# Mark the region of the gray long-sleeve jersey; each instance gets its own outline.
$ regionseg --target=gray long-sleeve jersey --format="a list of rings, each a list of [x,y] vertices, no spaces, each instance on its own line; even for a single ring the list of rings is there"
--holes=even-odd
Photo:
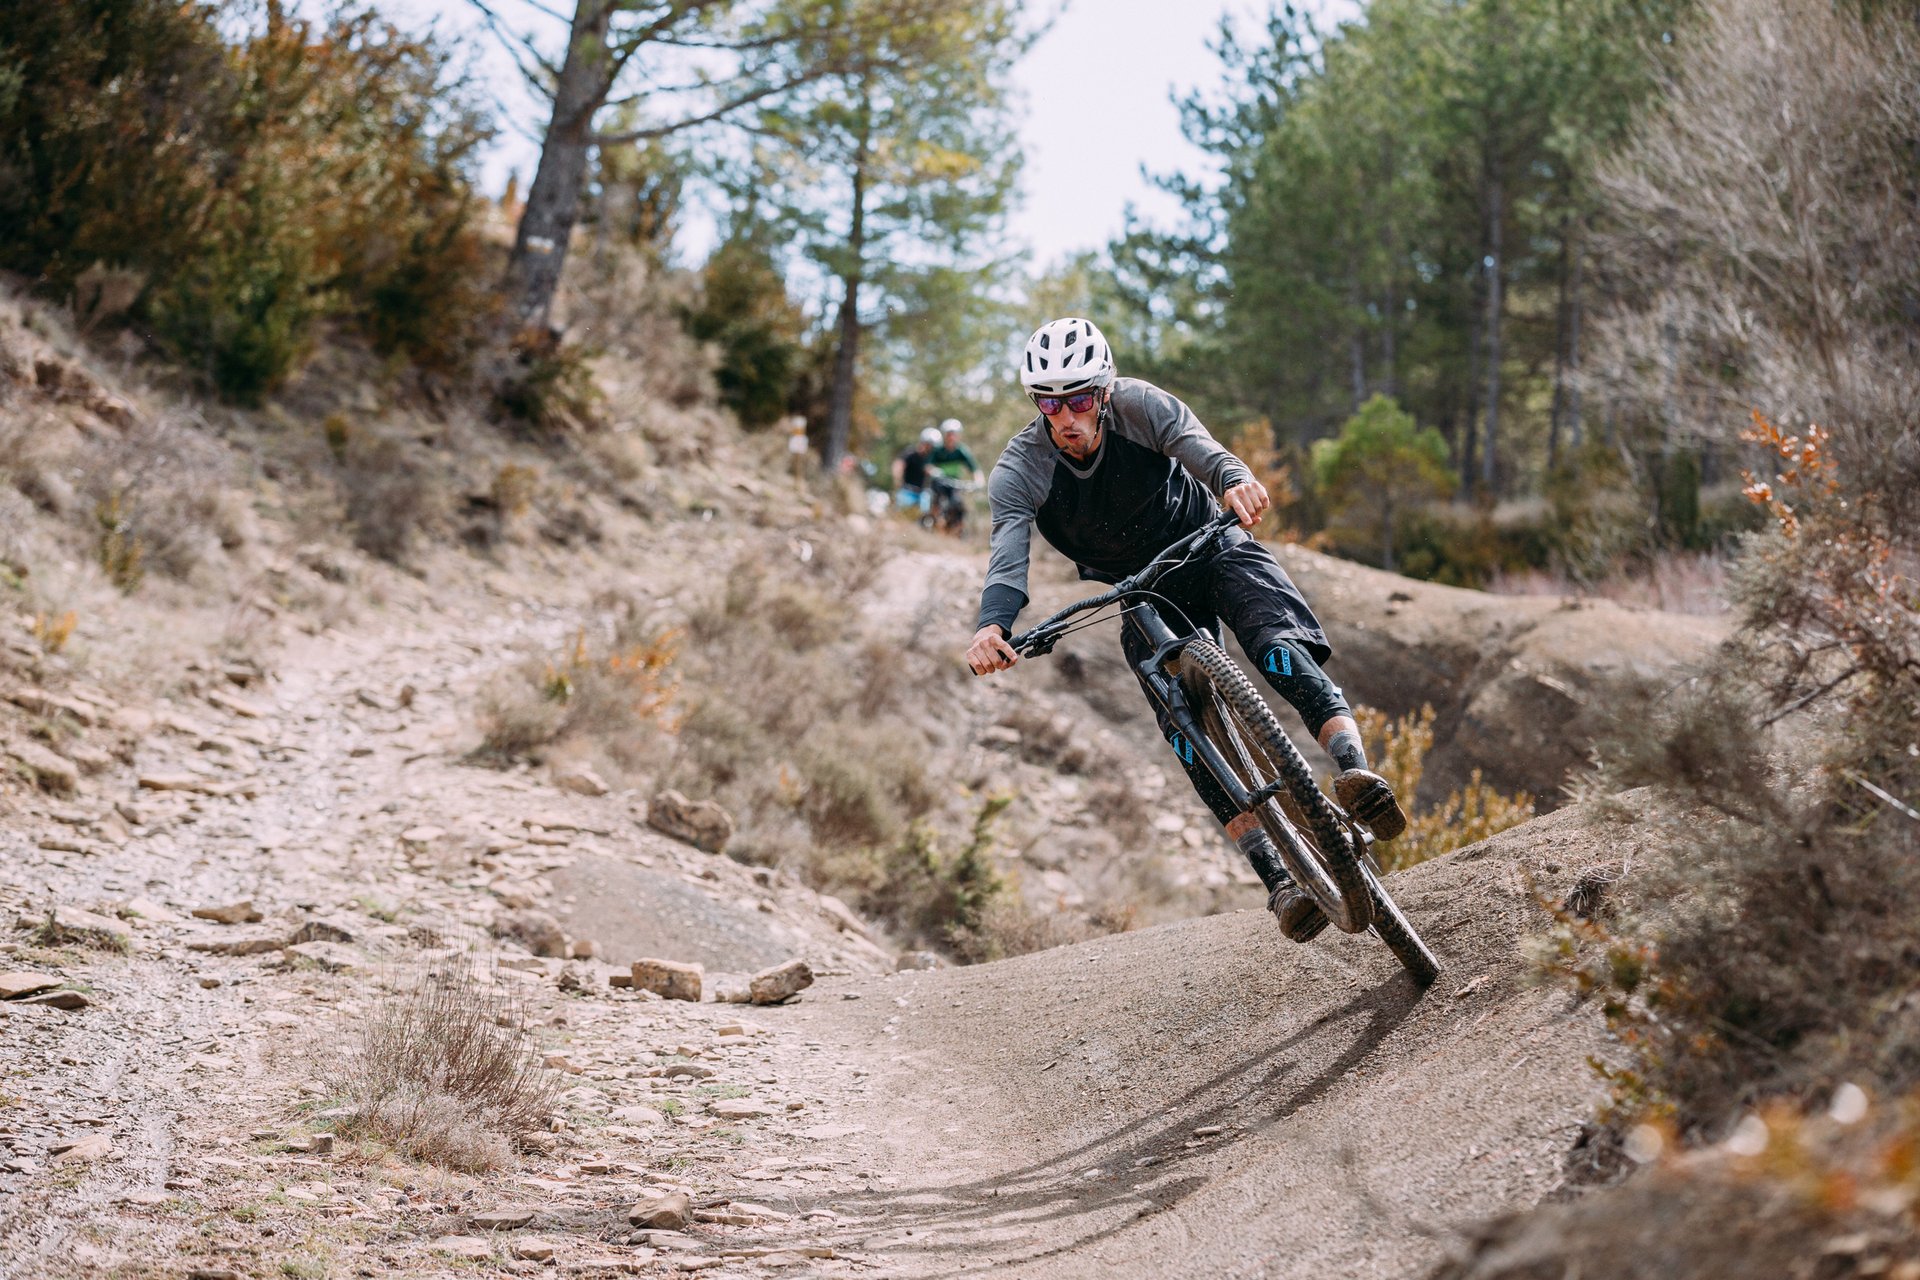
[[[1112,583],[1138,570],[1163,548],[1209,521],[1219,510],[1216,500],[1230,488],[1253,478],[1248,468],[1212,437],[1183,401],[1142,380],[1121,378],[1114,381],[1106,429],[1099,450],[1084,463],[1075,463],[1053,445],[1045,417],[1036,417],[1011,440],[992,471],[988,486],[992,519],[990,562],[976,627],[995,623],[1007,631],[1025,604],[1032,530],[1036,525],[1047,542],[1078,565],[1083,577]]]

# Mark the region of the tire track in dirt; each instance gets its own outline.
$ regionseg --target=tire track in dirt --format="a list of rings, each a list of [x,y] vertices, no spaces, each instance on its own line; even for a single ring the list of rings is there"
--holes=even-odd
[[[1597,1017],[1559,989],[1535,985],[1521,943],[1548,921],[1535,896],[1563,893],[1584,868],[1617,856],[1636,828],[1586,809],[1570,809],[1393,878],[1391,885],[1449,965],[1438,984],[1420,993],[1373,938],[1327,935],[1304,949],[1282,940],[1263,911],[1187,921],[981,967],[864,981],[858,1003],[813,1005],[798,1020],[846,1052],[866,1054],[878,1073],[873,1099],[849,1113],[874,1164],[899,1178],[899,1187],[850,1197],[843,1205],[876,1224],[857,1239],[901,1274],[1036,1277],[1414,1275],[1441,1257],[1448,1235],[1500,1211],[1531,1204],[1559,1184],[1561,1165],[1599,1093],[1587,1056],[1608,1051]]]

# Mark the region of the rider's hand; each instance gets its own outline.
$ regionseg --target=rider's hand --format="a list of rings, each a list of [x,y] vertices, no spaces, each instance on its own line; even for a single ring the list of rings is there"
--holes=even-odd
[[[965,655],[967,662],[974,675],[983,675],[1009,668],[1020,660],[1019,654],[1008,644],[1001,628],[996,624],[988,624],[977,632]]]
[[[1252,528],[1272,504],[1266,487],[1257,480],[1249,480],[1226,491],[1222,496],[1223,504],[1236,515],[1244,528]]]

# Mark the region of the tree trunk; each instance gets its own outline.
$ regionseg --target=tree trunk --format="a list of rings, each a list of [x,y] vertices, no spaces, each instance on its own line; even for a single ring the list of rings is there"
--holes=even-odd
[[[1577,452],[1585,444],[1582,417],[1581,358],[1582,285],[1585,240],[1576,223],[1575,240],[1569,290],[1568,360],[1569,370],[1568,423],[1570,447]]]
[[[1397,292],[1397,286],[1401,256],[1398,243],[1397,226],[1398,210],[1393,203],[1395,163],[1392,141],[1383,140],[1382,188],[1387,194],[1387,212],[1379,216],[1384,274],[1384,298],[1381,329],[1380,389],[1388,396],[1398,398],[1400,391],[1397,376],[1397,352],[1396,331],[1401,319],[1400,299]]]
[[[1350,371],[1352,410],[1356,414],[1366,399],[1367,383],[1365,368],[1365,340],[1364,307],[1358,263],[1351,270],[1348,301],[1353,325],[1350,340]]]
[[[515,328],[545,327],[565,262],[571,233],[578,218],[592,141],[592,121],[612,87],[613,64],[607,42],[615,0],[578,0],[565,57],[556,83],[553,110],[538,164],[509,259],[503,291]]]
[[[1482,485],[1490,496],[1496,493],[1499,410],[1501,382],[1503,284],[1503,191],[1498,166],[1494,161],[1490,176],[1488,214],[1489,260],[1487,265],[1488,285],[1486,330],[1487,334],[1487,360],[1485,422],[1481,443]]]
[[[1563,213],[1561,226],[1556,319],[1554,376],[1547,445],[1547,462],[1550,473],[1558,465],[1563,423],[1568,397],[1568,335],[1570,320],[1571,236],[1571,216]]]
[[[833,470],[847,453],[857,378],[858,351],[862,330],[859,314],[859,295],[864,273],[865,205],[868,180],[871,110],[863,93],[861,125],[854,160],[847,271],[843,274],[843,297],[838,316],[838,340],[829,399],[827,434],[823,455],[823,467]]]
[[[1396,572],[1397,568],[1394,543],[1394,504],[1390,496],[1383,502],[1383,568],[1389,572]]]
[[[1479,285],[1484,276],[1484,250],[1481,259],[1481,270],[1474,272],[1468,284],[1468,347],[1465,375],[1465,410],[1461,420],[1460,469],[1459,497],[1470,500],[1474,491],[1476,475],[1476,435],[1480,411],[1479,396],[1482,317],[1484,313],[1479,294]]]

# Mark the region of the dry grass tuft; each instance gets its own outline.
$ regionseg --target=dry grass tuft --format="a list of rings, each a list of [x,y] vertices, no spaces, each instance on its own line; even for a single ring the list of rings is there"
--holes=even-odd
[[[401,443],[390,438],[363,438],[358,432],[350,438],[340,475],[347,517],[356,546],[371,555],[395,563],[404,561],[423,532],[442,515],[447,500],[435,472],[416,458]]]
[[[622,602],[591,625],[600,637],[592,638],[584,625],[566,647],[552,657],[531,659],[503,673],[483,689],[479,711],[483,757],[544,759],[547,749],[571,738],[599,747],[623,767],[643,762],[658,746],[661,733],[673,732],[677,683],[672,669],[679,650],[679,632],[649,624],[634,606]]]
[[[445,967],[428,970],[410,989],[386,996],[365,1021],[356,1049],[340,1064],[328,1087],[355,1113],[343,1132],[376,1138],[409,1158],[471,1171],[499,1168],[511,1161],[509,1141],[514,1133],[547,1128],[557,1089],[556,1080],[541,1067],[524,1009],[470,969]]]

